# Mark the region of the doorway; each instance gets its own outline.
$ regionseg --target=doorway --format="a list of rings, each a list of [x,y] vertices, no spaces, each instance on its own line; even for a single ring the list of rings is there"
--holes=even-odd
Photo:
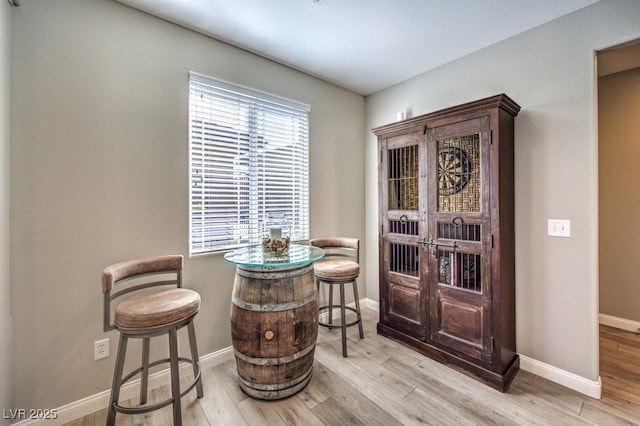
[[[637,225],[637,218],[640,214],[640,40],[597,52],[598,96],[598,173],[599,253],[600,349],[600,374],[603,384],[603,397],[612,397],[640,404],[640,370],[634,367],[640,362],[640,279],[637,263],[640,256],[640,229]]]

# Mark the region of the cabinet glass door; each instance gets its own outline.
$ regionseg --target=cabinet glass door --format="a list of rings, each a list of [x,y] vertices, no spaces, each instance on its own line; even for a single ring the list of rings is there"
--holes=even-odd
[[[483,283],[489,283],[491,246],[488,186],[485,182],[488,176],[489,118],[480,118],[429,129],[427,142],[428,146],[427,172],[432,196],[428,200],[429,257],[428,276],[430,297],[430,335],[431,339],[472,357],[489,361],[491,356],[489,320],[490,291]]]

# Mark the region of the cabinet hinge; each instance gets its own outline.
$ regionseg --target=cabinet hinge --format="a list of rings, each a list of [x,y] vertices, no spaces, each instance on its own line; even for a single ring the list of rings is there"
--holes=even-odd
[[[491,129],[490,132],[490,144],[493,144],[493,129]]]
[[[494,246],[494,236],[495,235],[491,234],[491,247],[493,250]]]
[[[425,124],[423,131],[423,135],[425,135],[427,131],[427,127]]]
[[[493,337],[491,337],[491,345],[492,351],[495,351],[495,338]]]

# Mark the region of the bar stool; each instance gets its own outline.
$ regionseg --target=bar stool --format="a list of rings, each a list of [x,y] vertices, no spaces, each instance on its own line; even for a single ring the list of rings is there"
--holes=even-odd
[[[325,257],[313,264],[319,290],[321,284],[329,284],[328,304],[319,307],[319,312],[328,311],[328,322],[319,321],[319,325],[330,328],[341,328],[342,336],[342,347],[343,357],[347,357],[346,328],[358,324],[360,340],[364,338],[358,292],[357,281],[360,272],[359,259],[359,240],[355,238],[339,237],[331,237],[327,238],[315,238],[310,240],[308,244],[325,249]],[[341,314],[339,323],[333,323],[333,285],[340,285],[340,299],[339,306]],[[350,282],[352,285],[355,302],[355,307],[346,306],[344,286]],[[346,315],[348,309],[356,314],[356,320],[347,322]]]
[[[200,295],[193,290],[182,288],[182,279],[183,257],[179,255],[168,255],[132,260],[119,263],[106,267],[102,274],[102,289],[104,296],[104,331],[117,330],[120,334],[107,418],[107,425],[114,425],[117,412],[128,414],[146,413],[173,404],[173,422],[175,426],[182,426],[181,405],[181,398],[196,386],[198,399],[203,396],[202,380],[193,319],[199,310],[201,302]],[[169,363],[171,374],[171,397],[164,401],[146,406],[149,368],[164,363]],[[121,386],[139,374],[141,383],[140,392],[140,407],[125,407],[118,404]],[[142,339],[142,359],[140,367],[123,376],[127,344],[129,339]],[[149,362],[150,338],[168,334],[169,346],[169,358]],[[179,357],[177,331],[187,326],[191,355],[191,359]],[[191,363],[193,367],[194,380],[181,392],[180,385],[179,362]],[[123,296],[118,302],[112,310],[112,301]]]

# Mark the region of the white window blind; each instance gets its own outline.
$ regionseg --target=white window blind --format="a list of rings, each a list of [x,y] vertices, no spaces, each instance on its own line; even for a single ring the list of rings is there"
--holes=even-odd
[[[289,223],[292,241],[308,239],[309,230],[308,137],[308,124],[309,106],[272,95],[217,80],[192,72],[190,78],[189,116],[190,128],[190,252],[195,254],[261,243],[264,221],[268,214],[284,215]]]

